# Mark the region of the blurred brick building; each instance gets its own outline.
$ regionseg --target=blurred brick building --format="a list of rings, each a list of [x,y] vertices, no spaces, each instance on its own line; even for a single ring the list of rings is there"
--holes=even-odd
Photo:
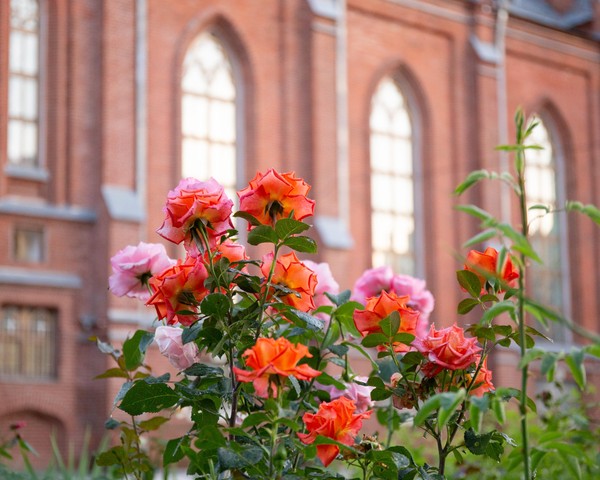
[[[477,231],[478,223],[455,210],[454,187],[473,169],[501,170],[508,162],[493,148],[512,139],[511,116],[519,105],[543,121],[535,139],[549,148],[532,158],[529,176],[533,201],[550,204],[572,199],[600,205],[600,2],[593,0],[185,0],[1,0],[0,5],[0,391],[0,432],[14,419],[29,422],[27,436],[42,454],[41,464],[50,452],[46,433],[54,429],[63,447],[67,438],[78,440],[89,423],[99,435],[112,403],[115,385],[91,379],[107,367],[107,360],[86,338],[93,334],[119,343],[138,326],[152,323],[153,313],[133,301],[108,295],[109,257],[122,247],[143,240],[157,243],[165,195],[182,176],[215,177],[232,192],[266,167],[295,171],[310,183],[317,206],[314,225],[320,248],[317,260],[329,262],[341,286],[348,289],[364,269],[385,264],[426,279],[437,300],[433,320],[442,325],[452,323],[461,293],[453,281],[462,242]],[[549,262],[534,273],[535,285],[554,305],[588,328],[596,328],[600,312],[600,235],[588,219],[553,217],[534,226],[534,238]],[[506,220],[516,209],[503,189],[477,189],[460,202],[477,202]],[[565,331],[555,330],[559,345],[577,341]]]

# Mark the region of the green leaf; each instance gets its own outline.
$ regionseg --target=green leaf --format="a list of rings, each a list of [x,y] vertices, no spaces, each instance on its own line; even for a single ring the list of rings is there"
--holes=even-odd
[[[339,390],[343,391],[347,388],[345,384],[338,380],[332,377],[332,376],[325,372],[321,372],[321,373],[318,377],[318,382],[322,385],[332,385]]]
[[[474,298],[467,298],[465,299],[464,299],[459,303],[457,308],[457,312],[462,315],[469,313],[474,308],[480,304],[478,300]]]
[[[420,426],[424,424],[431,414],[439,409],[441,400],[440,397],[441,394],[436,394],[425,401],[421,406],[419,410],[414,418],[413,422],[415,426]]]
[[[554,379],[555,369],[557,362],[558,358],[558,354],[554,352],[546,352],[542,359],[540,369],[541,374],[546,376],[548,382],[552,382]]]
[[[276,222],[275,227],[275,231],[280,239],[283,240],[293,235],[295,235],[307,230],[311,227],[310,226],[300,221],[290,218],[283,218]]]
[[[242,424],[242,428],[247,428],[259,425],[263,423],[267,423],[271,421],[270,417],[266,413],[262,412],[256,412],[249,415],[243,420]]]
[[[324,322],[320,319],[305,312],[299,310],[293,309],[289,309],[290,312],[298,318],[306,323],[306,325],[310,330],[317,331],[322,331],[324,326]]]
[[[169,440],[166,445],[163,454],[163,465],[166,466],[170,464],[175,463],[182,459],[184,456],[184,448],[181,447],[189,446],[190,440],[188,436],[184,436]]]
[[[119,368],[112,368],[105,371],[105,372],[94,377],[95,379],[112,378],[129,378],[128,373],[123,370]]]
[[[250,225],[255,226],[260,226],[262,225],[258,219],[252,215],[247,212],[242,211],[238,211],[233,214],[233,217],[242,218],[246,220]]]
[[[352,342],[345,341],[341,344],[347,346],[356,350],[360,353],[368,360],[369,360],[373,369],[377,370],[379,369],[379,365],[374,361],[373,360],[367,351],[362,348],[361,346],[356,344]]]
[[[274,229],[269,226],[265,225],[260,225],[248,232],[247,240],[250,245],[258,245],[264,243],[268,243],[277,244],[279,240],[278,236]]]
[[[481,323],[487,325],[491,323],[493,319],[504,313],[507,313],[514,314],[516,308],[514,303],[508,300],[505,300],[494,304],[487,310],[486,310],[481,319]]]
[[[107,451],[103,452],[96,457],[96,463],[98,466],[102,466],[106,467],[116,465],[122,465],[130,462],[123,446],[116,446]]]
[[[492,403],[491,407],[495,417],[498,422],[502,425],[506,420],[505,406],[502,400],[496,396],[492,397]]]
[[[393,311],[390,315],[379,322],[379,325],[381,329],[383,334],[388,338],[393,337],[398,331],[400,327],[400,316],[397,311]]]
[[[211,293],[202,300],[201,305],[201,310],[203,314],[209,317],[212,317],[218,320],[224,320],[227,316],[232,306],[228,297],[221,293]]]
[[[217,453],[221,468],[225,470],[230,469],[240,469],[259,463],[263,457],[263,451],[260,447],[253,445],[245,445],[241,446],[235,445],[236,449],[233,449],[234,443],[229,448],[225,447],[218,448]]]
[[[528,365],[533,361],[542,358],[546,352],[543,349],[533,348],[526,351],[525,355],[521,359],[518,368],[521,369]]]
[[[460,211],[461,211],[481,220],[487,220],[494,219],[492,215],[486,211],[474,205],[460,205],[455,208]]]
[[[351,290],[347,289],[337,295],[327,292],[325,292],[326,297],[330,300],[337,306],[339,307],[346,303],[350,300],[351,294]]]
[[[570,353],[565,356],[565,362],[569,367],[575,381],[581,390],[583,390],[586,384],[586,373],[584,363],[584,351],[578,349]]]
[[[389,337],[388,337],[382,333],[373,333],[364,337],[361,343],[364,347],[369,348],[376,347],[384,344],[389,343]]]
[[[376,389],[372,390],[370,396],[371,396],[371,400],[375,401],[379,401],[384,400],[392,396],[392,392],[391,391],[384,388],[374,388]]]
[[[460,404],[466,396],[466,390],[462,388],[455,392],[445,392],[440,394],[440,409],[438,415],[438,425],[441,430],[448,422]]]
[[[317,244],[314,239],[306,236],[297,236],[293,237],[290,237],[283,241],[282,244],[296,251],[304,253],[309,253],[313,254],[317,253]]]
[[[454,192],[455,195],[460,195],[477,183],[482,180],[490,178],[490,174],[487,170],[483,169],[470,172],[465,180],[461,184],[457,186]]]
[[[137,425],[144,430],[149,431],[157,430],[160,426],[169,421],[169,418],[163,417],[161,416],[157,416],[150,419],[142,421]]]
[[[341,358],[347,354],[349,349],[348,347],[349,346],[336,344],[337,345],[330,345],[328,348],[329,351]]]
[[[472,237],[468,240],[461,246],[464,248],[469,248],[480,243],[484,243],[497,236],[497,231],[493,228],[489,228],[476,235]]]
[[[119,407],[122,410],[131,415],[138,415],[148,412],[157,412],[176,404],[180,396],[164,383],[159,383],[149,384],[143,381],[139,381],[133,385],[125,395]]]
[[[461,287],[465,290],[474,298],[478,298],[481,292],[482,285],[480,280],[478,276],[474,273],[468,270],[463,269],[456,272],[457,279]]]
[[[154,340],[154,334],[143,330],[137,330],[133,336],[125,341],[123,345],[123,353],[125,361],[125,368],[130,371],[134,370],[142,364],[147,347]]]
[[[184,374],[187,376],[208,377],[216,377],[223,376],[224,372],[222,368],[218,367],[214,367],[209,365],[204,364],[196,363],[184,370]]]

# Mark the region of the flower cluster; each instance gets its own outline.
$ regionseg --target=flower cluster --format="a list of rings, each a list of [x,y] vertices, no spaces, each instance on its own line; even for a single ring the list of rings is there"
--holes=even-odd
[[[313,453],[326,467],[342,452],[346,460],[369,468],[378,463],[365,452],[381,449],[376,438],[358,440],[358,432],[377,406],[377,401],[391,397],[396,409],[418,409],[430,398],[443,394],[481,396],[494,391],[487,363],[488,348],[458,325],[438,329],[428,321],[435,303],[423,280],[394,272],[388,267],[369,269],[356,282],[352,292],[341,292],[328,264],[299,259],[298,253],[315,252],[314,240],[301,234],[310,227],[302,221],[314,213],[314,202],[307,197],[310,187],[293,173],[280,173],[272,169],[256,175],[247,187],[238,192],[240,208],[236,215],[248,221],[247,244],[272,246],[260,261],[251,259],[233,230],[232,203],[216,180],[183,179],[167,196],[164,222],[156,233],[174,244],[184,244],[185,259],[170,260],[163,245],[142,243],[122,249],[111,260],[113,273],[108,282],[114,295],[137,297],[154,309],[160,324],[150,336],[139,332],[124,345],[123,353],[139,350],[139,357],[121,359],[119,376],[131,378],[133,385],[121,400],[120,409],[133,415],[170,406],[150,403],[151,398],[168,398],[171,406],[191,406],[193,425],[184,441],[192,468],[254,469],[244,454],[258,465],[267,461],[266,471],[292,474],[301,457],[286,463],[287,449],[314,444]],[[185,378],[172,389],[159,377],[147,378],[150,373],[130,373],[145,366],[140,359],[152,337],[160,351]],[[481,282],[482,295],[487,292],[497,268],[498,252],[489,248],[483,253],[472,251],[466,259],[465,269],[475,273]],[[366,355],[375,350],[383,371],[386,358],[394,368],[391,378],[382,376],[379,365],[368,377],[352,372],[350,347]],[[225,425],[233,429],[215,440],[215,451],[203,446],[201,459],[189,445],[189,436],[213,437],[216,433],[204,423],[214,426]],[[503,286],[512,284],[516,273],[509,258],[501,269]],[[210,365],[210,357],[224,358],[226,367]],[[427,425],[429,435],[437,435],[434,416]],[[269,448],[252,449],[252,443],[270,443]],[[341,367],[341,373],[335,377],[330,374]]]

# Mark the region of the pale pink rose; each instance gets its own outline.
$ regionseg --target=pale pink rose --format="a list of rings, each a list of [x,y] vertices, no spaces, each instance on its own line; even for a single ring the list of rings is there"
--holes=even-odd
[[[164,208],[165,218],[163,225],[156,232],[166,239],[178,244],[185,240],[186,248],[193,248],[191,231],[198,221],[207,226],[207,233],[212,247],[217,238],[233,226],[230,218],[233,203],[226,195],[222,186],[211,177],[208,181],[202,182],[193,178],[183,178],[176,188],[168,193],[167,201]]]
[[[412,345],[428,359],[430,363],[425,365],[423,369],[424,374],[429,377],[433,377],[445,369],[454,370],[462,370],[467,368],[479,360],[479,355],[482,349],[477,344],[477,338],[465,338],[463,329],[454,324],[450,327],[437,331],[432,324],[427,335],[421,338],[414,338]]]
[[[175,261],[169,258],[163,245],[141,242],[136,246],[128,246],[118,252],[111,258],[111,262],[113,273],[109,278],[109,290],[114,294],[118,296],[126,296],[138,298],[143,301],[147,301],[150,297],[150,293],[148,289],[148,282],[151,277],[159,273],[173,265]]]
[[[163,326],[156,327],[154,338],[159,348],[161,354],[165,356],[173,366],[181,370],[185,369],[199,361],[199,350],[197,345],[193,342],[182,344],[182,329],[177,327]]]
[[[361,413],[366,411],[374,405],[374,403],[371,399],[371,392],[375,387],[363,385],[353,382],[346,383],[339,380],[346,385],[345,390],[340,390],[332,385],[324,385],[318,384],[318,389],[326,391],[330,394],[330,399],[333,400],[341,397],[345,397],[355,402],[357,413]],[[366,377],[358,376],[353,379],[365,383],[369,379]]]
[[[429,315],[433,310],[435,301],[431,292],[427,290],[425,281],[408,275],[399,274],[394,276],[391,283],[391,290],[398,295],[408,295],[410,299],[407,305],[421,313],[416,330],[416,336],[419,337],[425,336],[429,326]]]
[[[315,307],[317,308],[321,306],[332,305],[332,303],[325,294],[325,292],[336,295],[339,293],[339,285],[333,277],[329,264],[325,262],[317,263],[306,259],[303,263],[315,273],[317,277],[317,285],[315,289],[314,299]]]
[[[392,284],[392,280],[394,276],[392,269],[388,265],[380,267],[366,270],[355,282],[351,299],[364,304],[367,298],[374,297],[380,295],[383,290],[389,292]]]

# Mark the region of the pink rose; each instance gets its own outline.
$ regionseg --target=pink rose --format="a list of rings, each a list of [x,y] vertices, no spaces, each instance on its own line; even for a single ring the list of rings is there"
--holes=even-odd
[[[159,326],[156,329],[154,338],[159,348],[161,354],[165,356],[173,366],[181,370],[188,368],[199,360],[199,350],[197,346],[193,341],[185,344],[182,343],[182,329],[177,327]]]
[[[178,244],[185,240],[187,247],[191,248],[192,239],[191,231],[199,220],[206,226],[209,240],[213,241],[233,226],[230,219],[233,203],[225,194],[222,186],[212,178],[205,182],[192,178],[186,178],[181,180],[177,187],[169,192],[164,210],[166,216],[162,226],[156,231],[164,238],[174,243]]]
[[[443,370],[444,368],[452,370],[462,370],[467,368],[472,364],[477,362],[479,358],[479,354],[482,349],[477,344],[477,338],[465,338],[463,329],[454,324],[453,326],[437,331],[434,325],[431,326],[428,334],[422,338],[415,338],[412,345],[428,359],[431,363],[424,366],[423,370],[426,376],[433,377]]]
[[[147,301],[151,297],[148,288],[148,281],[153,276],[172,266],[176,262],[169,258],[163,245],[140,242],[137,246],[128,246],[116,253],[111,259],[113,273],[109,278],[109,289],[114,295],[121,296],[135,297],[143,301]]]
[[[394,276],[391,267],[386,266],[366,270],[357,280],[355,283],[351,299],[364,304],[367,298],[379,296],[383,290],[389,291],[391,287],[393,276]]]
[[[371,399],[371,391],[376,387],[361,385],[355,382],[351,382],[347,383],[343,382],[346,386],[345,390],[340,390],[332,385],[318,385],[318,389],[326,391],[330,394],[330,399],[333,400],[341,397],[345,397],[355,402],[357,413],[361,413],[366,411],[374,405],[374,403]],[[366,377],[358,376],[353,379],[365,383],[369,379]]]
[[[325,262],[321,263],[317,263],[306,259],[303,263],[317,275],[317,285],[315,289],[314,300],[315,306],[316,308],[327,305],[332,305],[332,303],[326,295],[325,297],[325,292],[336,295],[339,293],[339,285],[333,277],[329,264]]]

